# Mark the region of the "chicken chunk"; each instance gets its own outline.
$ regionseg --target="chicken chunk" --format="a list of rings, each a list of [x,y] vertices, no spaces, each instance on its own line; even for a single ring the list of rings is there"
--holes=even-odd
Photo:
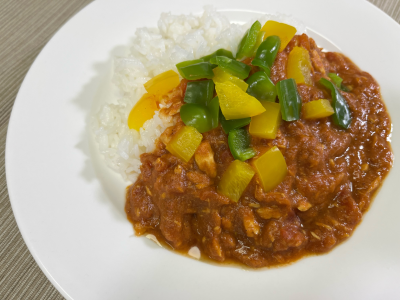
[[[217,167],[214,158],[214,153],[209,142],[207,141],[203,141],[198,148],[195,153],[195,160],[199,168],[204,172],[210,177],[212,178],[216,177],[217,173]]]
[[[242,207],[240,210],[240,214],[243,221],[243,224],[246,231],[247,236],[249,237],[253,237],[257,236],[260,232],[260,226],[258,222],[257,222],[252,209],[248,207]]]
[[[271,206],[273,207],[264,207],[257,209],[257,212],[260,217],[264,219],[278,219],[286,216],[286,211],[281,209],[280,208],[276,206]]]

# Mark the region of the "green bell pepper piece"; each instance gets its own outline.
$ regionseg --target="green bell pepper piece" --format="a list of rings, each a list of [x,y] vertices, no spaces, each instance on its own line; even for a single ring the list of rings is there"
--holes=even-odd
[[[338,88],[341,88],[342,83],[343,79],[341,77],[334,73],[329,73],[328,75],[329,77]]]
[[[252,65],[257,66],[264,70],[268,76],[270,76],[271,68],[274,62],[278,52],[279,51],[281,42],[279,37],[277,36],[269,36],[261,43],[257,50],[256,55],[252,62]]]
[[[211,120],[211,123],[212,129],[218,127],[219,121],[219,100],[218,96],[215,97],[207,102],[207,108],[209,112],[209,116]]]
[[[348,93],[351,92],[351,89],[346,86],[342,84],[341,86],[341,90]]]
[[[188,103],[181,106],[180,110],[180,114],[181,118],[185,125],[194,127],[201,133],[207,132],[212,129],[212,121],[208,109],[203,105],[192,103]]]
[[[259,33],[261,28],[261,24],[258,20],[252,24],[252,25],[249,30],[247,30],[238,47],[237,55],[237,59],[242,60],[243,58],[250,57],[252,56],[254,47],[255,47],[257,40],[258,33]]]
[[[246,129],[235,129],[231,131],[230,130],[228,137],[228,142],[230,150],[234,158],[239,160],[244,161],[251,158],[255,156],[256,154],[255,150],[253,148],[249,147],[251,139],[250,135]]]
[[[344,85],[343,85],[342,81],[344,80],[341,77],[334,73],[329,73],[328,75],[329,77],[333,82],[336,86],[337,87],[343,91],[348,92],[350,92],[350,89]]]
[[[204,62],[204,60],[202,59],[197,59],[195,60],[190,60],[181,62],[177,64],[176,65],[177,68],[179,73],[183,78],[184,76],[184,75],[180,69],[181,68],[185,67],[199,63]]]
[[[264,41],[264,37],[266,33],[265,31],[259,31],[258,35],[257,36],[256,43],[253,49],[253,53],[252,53],[251,57],[255,57],[258,49],[261,44]]]
[[[203,81],[192,81],[187,83],[187,86],[185,94],[184,101],[186,103],[192,103],[204,105],[213,98],[214,90],[214,82],[211,80],[205,80]]]
[[[215,56],[210,59],[210,63],[218,65],[222,70],[226,72],[243,80],[248,77],[249,74],[251,70],[251,67],[245,64],[230,58],[223,56]]]
[[[178,71],[183,78],[191,80],[203,79],[204,78],[208,79],[212,79],[214,75],[213,71],[212,70],[212,65],[208,62],[206,62],[201,59],[197,59],[197,60],[186,61],[176,64]]]
[[[209,55],[205,56],[204,55],[201,59],[204,61],[209,62],[211,58],[218,56],[224,56],[229,58],[234,59],[234,57],[231,51],[221,48],[221,49],[216,50],[215,52]]]
[[[275,102],[276,97],[277,95],[275,86],[271,80],[264,71],[260,71],[251,75],[246,81],[249,85],[246,92],[250,95],[254,97],[259,100],[264,100],[268,101]]]
[[[276,86],[278,96],[281,106],[281,110],[282,118],[286,121],[290,121],[299,120],[300,116],[302,101],[300,96],[298,92],[296,83],[294,79],[290,78],[285,80],[279,81]]]
[[[226,120],[221,111],[219,113],[219,120],[224,131],[227,134],[232,130],[236,129],[241,128],[251,123],[251,119],[250,117],[246,118],[229,120]]]
[[[350,109],[345,99],[341,94],[337,87],[330,81],[322,77],[319,82],[321,84],[325,87],[331,91],[332,103],[331,103],[335,113],[332,116],[334,123],[342,128],[346,129],[350,126],[352,119]]]

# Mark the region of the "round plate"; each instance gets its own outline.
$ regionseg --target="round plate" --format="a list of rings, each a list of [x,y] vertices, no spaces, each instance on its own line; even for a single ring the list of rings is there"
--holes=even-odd
[[[112,56],[124,54],[137,27],[155,27],[161,12],[184,13],[200,13],[206,1],[150,1],[112,0],[93,2],[69,21],[50,41],[33,64],[21,87],[11,116],[6,147],[6,165],[8,189],[14,213],[25,241],[36,261],[53,284],[67,299],[217,299],[248,299],[271,296],[275,299],[376,299],[378,295],[390,300],[400,296],[400,219],[397,214],[400,209],[400,170],[396,164],[385,181],[370,210],[351,238],[328,254],[305,258],[287,267],[250,271],[235,267],[212,265],[178,255],[160,248],[146,238],[136,238],[123,210],[125,182],[102,163],[93,145],[88,123],[92,108],[108,96]],[[381,90],[394,124],[392,147],[395,153],[400,153],[400,137],[397,128],[400,118],[398,95],[398,68],[400,64],[400,27],[393,20],[366,1],[345,1],[298,0],[262,1],[219,0],[213,4],[233,21],[244,22],[258,14],[280,12],[291,15],[305,23],[319,43],[338,48],[364,70],[371,73],[381,85]]]

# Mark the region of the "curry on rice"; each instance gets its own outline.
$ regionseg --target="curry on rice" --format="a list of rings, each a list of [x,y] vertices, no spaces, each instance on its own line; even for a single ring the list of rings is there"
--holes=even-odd
[[[178,86],[161,98],[160,115],[171,117],[176,124],[165,130],[157,141],[155,151],[141,155],[141,173],[137,181],[127,188],[125,211],[137,235],[152,234],[160,241],[178,251],[186,252],[193,247],[198,247],[202,255],[218,262],[235,261],[254,268],[286,264],[307,255],[327,252],[350,236],[370,205],[374,195],[391,168],[393,157],[390,145],[391,121],[381,98],[379,86],[371,75],[361,70],[348,58],[341,53],[323,52],[307,34],[294,35],[285,43],[282,37],[275,52],[272,62],[268,65],[268,58],[255,48],[255,42],[247,47],[252,34],[262,32],[251,27],[241,42],[236,60],[222,51],[202,60],[212,66],[215,77],[189,78],[185,70],[189,64],[178,67],[183,77]],[[262,104],[255,108],[264,110],[250,116],[232,117],[223,102],[229,98],[227,87],[239,92],[241,81],[247,82],[242,91]],[[218,119],[206,123],[193,112],[195,107],[201,112],[201,106],[190,98],[200,82],[211,95],[204,105]],[[189,148],[192,135],[183,135],[184,128],[194,128],[199,139],[190,156],[180,155],[172,145],[180,134]],[[242,64],[241,69],[250,71],[240,79],[240,71],[229,73],[229,59]],[[277,111],[271,124],[256,117],[272,113],[277,106]],[[217,80],[218,71],[228,73],[228,79]],[[251,99],[238,114],[252,109]],[[258,50],[269,39],[264,37],[258,45]],[[261,81],[265,83],[261,88],[253,85]],[[290,93],[291,81],[297,91]],[[297,94],[299,101],[290,103]],[[264,89],[266,97],[259,91]],[[199,65],[202,61],[191,63]]]

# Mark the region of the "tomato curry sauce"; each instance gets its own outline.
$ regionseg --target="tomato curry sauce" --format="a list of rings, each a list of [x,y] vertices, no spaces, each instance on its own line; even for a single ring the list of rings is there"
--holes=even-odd
[[[264,191],[256,174],[236,204],[216,191],[222,175],[234,159],[229,149],[227,135],[220,126],[203,134],[203,139],[195,154],[187,163],[167,152],[166,146],[175,133],[184,125],[179,116],[179,109],[183,102],[187,80],[183,80],[164,100],[168,106],[159,112],[174,118],[177,124],[167,129],[158,140],[154,152],[141,155],[141,173],[137,181],[127,189],[125,209],[129,220],[133,223],[136,234],[153,234],[162,242],[181,252],[186,252],[192,247],[197,246],[203,256],[219,262],[234,261],[255,268],[289,263],[306,255],[325,253],[350,236],[369,206],[375,193],[390,170],[393,160],[389,139],[391,131],[391,121],[381,98],[379,86],[371,75],[361,70],[349,59],[340,53],[322,52],[306,34],[294,37],[285,49],[278,53],[271,70],[271,80],[276,83],[287,78],[286,69],[289,52],[296,46],[306,49],[309,53],[312,65],[312,85],[298,84],[297,88],[303,104],[320,99],[331,99],[331,94],[318,83],[331,72],[339,75],[349,92],[342,92],[351,111],[352,121],[348,129],[341,128],[334,124],[331,117],[310,120],[302,119],[290,122],[282,121],[276,139],[251,138],[251,146],[258,154],[247,161],[251,166],[253,160],[275,146],[283,153],[287,166],[287,174],[282,182],[268,193]],[[259,67],[252,66],[252,73]]]

